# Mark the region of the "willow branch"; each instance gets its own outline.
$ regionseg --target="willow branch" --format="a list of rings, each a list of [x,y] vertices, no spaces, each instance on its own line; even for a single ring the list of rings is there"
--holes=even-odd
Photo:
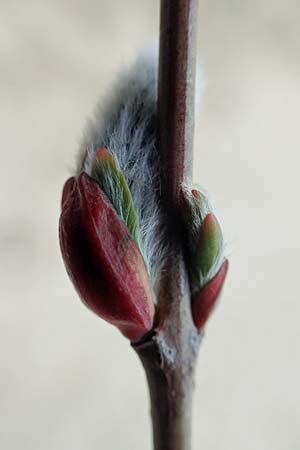
[[[191,450],[191,425],[193,378],[200,337],[194,325],[191,314],[191,300],[187,273],[184,260],[177,207],[182,184],[188,182],[192,172],[192,156],[194,121],[194,94],[196,39],[197,0],[161,0],[160,51],[158,103],[158,142],[162,168],[162,185],[161,192],[168,227],[169,253],[160,285],[158,299],[157,326],[152,335],[134,347],[140,357],[145,369],[149,386],[155,450]]]
[[[159,129],[158,140],[165,174],[162,194],[169,200],[177,200],[181,183],[189,180],[192,170],[192,156],[194,125],[194,95],[196,48],[196,28],[198,4],[198,0],[161,0],[160,47],[158,104]]]

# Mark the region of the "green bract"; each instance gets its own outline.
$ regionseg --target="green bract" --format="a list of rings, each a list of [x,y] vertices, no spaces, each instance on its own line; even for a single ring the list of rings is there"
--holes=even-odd
[[[119,217],[126,223],[131,235],[141,248],[139,225],[139,220],[134,205],[131,193],[123,173],[121,170],[117,161],[111,152],[104,148],[97,152],[92,174],[95,179],[114,207]]]
[[[192,292],[197,293],[215,276],[224,260],[223,253],[223,238],[221,228],[216,218],[212,212],[208,201],[203,194],[193,189],[192,193],[185,193],[185,200],[182,207],[182,213],[187,240],[187,264],[190,276]]]
[[[209,273],[215,266],[222,255],[223,245],[223,238],[220,226],[215,216],[210,212],[205,218],[200,228],[198,239],[195,248],[195,253],[192,259],[195,273],[202,279],[205,279],[209,274]]]

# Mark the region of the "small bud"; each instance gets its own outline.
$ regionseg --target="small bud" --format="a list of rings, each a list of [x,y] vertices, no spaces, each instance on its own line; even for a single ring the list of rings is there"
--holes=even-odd
[[[154,313],[153,293],[143,258],[125,223],[119,218],[117,213],[105,194],[101,190],[97,182],[83,172],[77,179],[73,178],[68,180],[63,191],[63,207],[60,222],[60,245],[67,271],[79,295],[84,303],[99,316],[118,327],[125,336],[134,341],[138,340],[152,328]]]
[[[199,230],[198,240],[195,244],[195,252],[192,258],[192,268],[194,276],[202,279],[206,278],[221,256],[223,248],[223,238],[220,226],[215,216],[210,212],[205,218]]]
[[[224,259],[223,252],[224,245],[221,227],[215,216],[211,211],[211,208],[205,196],[198,191],[192,189],[192,193],[184,192],[181,210],[184,224],[184,228],[186,239],[186,261],[189,274],[192,297],[192,307],[194,320],[197,327],[202,328],[208,317],[212,309],[219,294],[227,272],[228,262]]]
[[[228,269],[228,262],[229,261],[225,260],[219,271],[212,280],[207,283],[193,300],[192,303],[192,313],[195,325],[198,329],[202,329],[210,315],[216,304],[218,298],[222,289],[226,276]]]

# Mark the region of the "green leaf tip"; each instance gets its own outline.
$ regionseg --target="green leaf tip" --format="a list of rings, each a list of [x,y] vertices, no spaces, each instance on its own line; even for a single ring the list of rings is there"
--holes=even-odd
[[[114,207],[118,215],[126,224],[132,237],[137,243],[140,248],[141,246],[139,225],[139,221],[130,190],[124,175],[119,166],[118,162],[113,154],[107,148],[101,148],[96,152],[95,160],[92,172],[92,176],[98,183]]]

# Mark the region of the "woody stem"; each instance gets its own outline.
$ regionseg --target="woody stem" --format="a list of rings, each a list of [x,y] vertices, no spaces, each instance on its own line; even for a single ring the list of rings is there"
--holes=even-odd
[[[134,346],[144,366],[149,386],[154,440],[154,450],[191,450],[191,414],[194,370],[200,341],[200,336],[193,323],[191,312],[191,302],[188,279],[185,266],[180,236],[180,222],[177,210],[182,184],[188,182],[192,174],[192,156],[194,121],[194,90],[196,43],[196,24],[198,0],[161,0],[160,51],[158,100],[158,141],[162,167],[162,183],[161,192],[168,232],[169,246],[170,250],[160,285],[157,313],[157,327],[147,339]]]

